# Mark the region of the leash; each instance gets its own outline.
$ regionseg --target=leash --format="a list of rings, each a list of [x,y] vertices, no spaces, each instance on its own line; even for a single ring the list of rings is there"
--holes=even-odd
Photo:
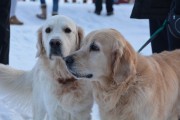
[[[143,45],[138,51],[139,54],[150,42],[152,42],[153,39],[164,29],[167,23],[167,19],[166,19],[161,27],[156,30],[150,37],[146,42],[144,45],[143,43]]]

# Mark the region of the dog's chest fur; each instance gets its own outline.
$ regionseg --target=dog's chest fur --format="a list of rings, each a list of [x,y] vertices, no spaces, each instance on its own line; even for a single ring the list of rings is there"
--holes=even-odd
[[[45,67],[43,69],[39,69],[35,70],[36,72],[39,76],[37,76],[37,81],[33,83],[37,85],[35,85],[34,93],[37,94],[36,97],[38,96],[41,102],[44,103],[45,108],[49,108],[48,109],[53,111],[54,110],[56,111],[58,116],[62,117],[58,120],[88,120],[90,119],[90,115],[91,107],[93,103],[91,89],[89,85],[88,85],[86,81],[81,81],[73,80],[72,76],[69,74],[65,68],[64,64],[60,63],[63,61],[56,61],[56,63],[45,63],[48,61],[44,61],[46,62],[38,67],[37,68]],[[81,112],[85,112],[84,117],[82,114],[78,116],[79,112],[80,114]],[[89,118],[84,118],[87,116]]]
[[[129,100],[128,96],[124,96],[120,97],[116,91],[112,92],[112,93],[105,90],[104,90],[100,84],[94,82],[93,84],[94,96],[97,103],[99,107],[100,111],[100,115],[102,120],[132,120],[134,119],[134,115],[132,114],[132,110],[130,108],[131,104]]]

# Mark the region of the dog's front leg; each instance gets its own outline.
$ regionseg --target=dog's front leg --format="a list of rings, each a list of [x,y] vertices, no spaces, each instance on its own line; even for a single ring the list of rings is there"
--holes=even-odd
[[[73,118],[72,120],[91,120],[91,114],[90,116],[91,110],[85,111],[87,110],[80,112],[73,115],[72,114]]]
[[[46,114],[46,110],[45,109],[42,101],[40,101],[40,99],[36,97],[36,98],[37,99],[33,100],[33,120],[44,120]]]
[[[44,120],[45,118],[46,112],[46,108],[45,108],[42,94],[38,87],[40,87],[35,85],[34,84],[33,93],[33,120]]]
[[[66,117],[67,116],[66,112],[62,110],[62,109],[57,106],[52,106],[54,105],[50,106],[49,106],[48,110],[48,114],[47,112],[49,120],[71,120]]]
[[[43,109],[45,108],[41,106],[41,108],[39,105],[37,106],[36,107],[34,103],[33,112],[33,120],[44,120],[46,113],[45,109]]]
[[[73,119],[72,118],[71,114],[63,110],[58,104],[53,104],[53,102],[50,106],[49,104],[47,111],[48,109],[47,115],[48,113],[49,120],[75,120]]]

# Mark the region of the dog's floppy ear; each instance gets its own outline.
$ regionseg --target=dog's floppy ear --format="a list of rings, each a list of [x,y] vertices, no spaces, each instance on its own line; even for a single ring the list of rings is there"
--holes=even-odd
[[[119,84],[124,81],[128,79],[133,76],[136,72],[135,66],[136,62],[136,54],[134,50],[128,42],[124,40],[124,45],[122,46],[118,40],[117,40],[113,48],[112,55],[112,68],[113,74],[112,72],[113,77],[113,81],[114,80],[116,84]]]
[[[42,28],[39,28],[38,33],[38,40],[36,45],[37,49],[36,57],[38,57],[46,52],[45,51],[45,50],[43,46],[42,37]]]
[[[77,27],[77,39],[76,43],[77,45],[77,49],[76,49],[77,51],[80,47],[81,42],[84,37],[84,32],[82,28],[78,26]]]

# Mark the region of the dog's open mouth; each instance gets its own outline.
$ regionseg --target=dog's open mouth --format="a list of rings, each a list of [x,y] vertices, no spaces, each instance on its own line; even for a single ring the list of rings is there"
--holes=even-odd
[[[75,77],[80,78],[92,78],[93,76],[93,74],[86,74],[82,73],[84,74],[76,72],[75,72],[71,70],[69,70]]]
[[[63,55],[61,51],[60,50],[56,50],[55,52],[55,50],[51,50],[49,57],[51,60],[53,56],[56,57],[62,57],[63,59]]]
[[[62,54],[50,54],[49,57],[51,60],[53,56],[56,57],[63,57]]]

